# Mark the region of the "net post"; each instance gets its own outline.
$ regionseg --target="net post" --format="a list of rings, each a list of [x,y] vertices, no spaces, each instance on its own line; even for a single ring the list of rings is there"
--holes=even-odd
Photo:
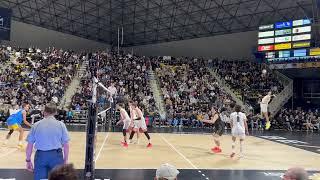
[[[96,102],[97,96],[97,85],[96,81],[97,73],[97,60],[95,60],[91,58],[90,61],[89,66],[91,74],[92,80],[92,99],[90,103],[89,110],[89,114],[87,123],[86,140],[86,149],[85,160],[84,175],[84,179],[89,180],[94,180],[95,174],[95,148],[96,140],[97,120],[97,106]]]

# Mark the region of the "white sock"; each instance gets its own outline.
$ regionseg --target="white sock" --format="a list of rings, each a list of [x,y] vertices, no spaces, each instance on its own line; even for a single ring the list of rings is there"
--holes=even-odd
[[[232,153],[235,153],[235,142],[232,142]]]
[[[243,151],[243,141],[240,141],[240,152],[242,155]]]
[[[22,145],[22,141],[19,141],[18,145]]]

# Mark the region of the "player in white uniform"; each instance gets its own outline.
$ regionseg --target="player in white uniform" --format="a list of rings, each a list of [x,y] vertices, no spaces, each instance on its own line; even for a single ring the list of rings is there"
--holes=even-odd
[[[265,129],[267,130],[269,129],[271,125],[268,113],[268,105],[271,100],[271,97],[274,96],[275,98],[275,95],[272,95],[272,92],[270,90],[267,95],[263,97],[260,103],[261,114],[265,117],[266,121],[266,125]]]
[[[137,114],[135,110],[134,109],[133,105],[134,103],[133,101],[129,101],[128,106],[129,104],[130,116],[131,122],[129,130],[129,134],[131,135],[131,133],[134,129],[135,125],[135,122],[137,126],[138,125],[137,123],[139,122],[133,120],[137,118]],[[135,143],[137,144],[139,144],[139,138],[140,134],[139,132],[135,133],[137,134],[137,141]],[[133,139],[129,139],[129,144],[130,144],[134,143],[132,140]]]
[[[120,111],[120,119],[117,123],[117,125],[121,123],[122,121],[123,123],[123,127],[122,131],[124,139],[124,141],[120,143],[124,146],[122,147],[128,147],[127,138],[126,134],[130,127],[131,121],[130,117],[126,111],[123,107],[124,107],[124,105],[120,103],[119,102],[116,106],[116,109]]]
[[[235,151],[236,139],[237,137],[240,138],[240,157],[244,156],[243,155],[243,144],[246,134],[249,135],[248,131],[247,120],[246,116],[244,113],[240,112],[241,110],[241,106],[237,105],[235,107],[235,112],[231,113],[230,118],[231,129],[232,135],[232,153],[230,156],[232,159],[235,155]]]
[[[151,140],[151,139],[147,131],[147,127],[145,121],[145,119],[141,110],[137,105],[136,101],[135,103],[130,103],[132,109],[135,114],[136,112],[137,117],[134,119],[133,120],[133,131],[131,132],[129,140],[131,141],[136,131],[137,133],[142,132],[143,132],[147,138],[149,143],[148,143],[147,147],[150,148],[152,147]]]

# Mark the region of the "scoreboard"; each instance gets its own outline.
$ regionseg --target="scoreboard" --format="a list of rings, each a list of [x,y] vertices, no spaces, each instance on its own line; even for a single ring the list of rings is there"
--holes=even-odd
[[[11,20],[12,11],[9,9],[0,7],[0,40],[10,40]]]
[[[264,25],[259,27],[258,40],[258,52],[264,52],[266,59],[271,61],[274,59],[279,59],[299,57],[316,56],[320,55],[320,48],[311,48],[312,32],[312,23],[310,19],[302,19],[298,20],[282,22],[278,22],[273,24]]]

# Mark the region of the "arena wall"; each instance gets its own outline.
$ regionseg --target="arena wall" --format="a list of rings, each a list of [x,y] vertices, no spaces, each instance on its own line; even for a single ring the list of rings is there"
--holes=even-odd
[[[35,46],[42,49],[49,47],[55,47],[65,49],[71,49],[76,51],[89,50],[99,50],[110,49],[110,45],[90,40],[71,35],[51,30],[24,23],[16,21],[12,21],[11,28],[11,41],[3,41],[2,44],[9,44],[15,46],[26,47]]]
[[[253,50],[257,45],[257,31],[250,31],[248,32],[236,33],[232,34],[215,36],[209,37],[201,38],[179,41],[168,42],[164,43],[143,45],[141,46],[128,47],[127,50],[131,52],[132,47],[135,54],[150,56],[165,56],[167,55],[176,57],[181,56],[187,56],[204,57],[208,58],[212,57],[227,58],[231,59],[246,58],[253,58]]]

